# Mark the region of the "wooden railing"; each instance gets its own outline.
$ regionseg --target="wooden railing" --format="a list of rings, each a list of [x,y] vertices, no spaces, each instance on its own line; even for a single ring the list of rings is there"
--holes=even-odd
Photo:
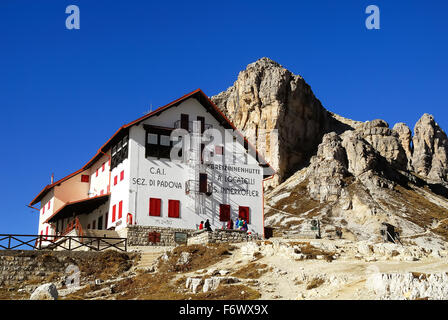
[[[76,236],[56,235],[29,235],[7,234],[0,234],[0,248],[6,250],[23,250],[27,249],[40,250],[53,250],[58,249],[70,251],[76,250],[80,248],[87,248],[94,251],[102,251],[110,248],[114,248],[120,251],[127,251],[127,238],[109,237]]]
[[[63,236],[69,233],[73,230],[75,229],[77,231],[77,235],[81,237],[82,237],[84,233],[82,227],[81,222],[80,224],[79,220],[77,216],[74,220],[70,221],[65,229],[62,233],[61,235]]]

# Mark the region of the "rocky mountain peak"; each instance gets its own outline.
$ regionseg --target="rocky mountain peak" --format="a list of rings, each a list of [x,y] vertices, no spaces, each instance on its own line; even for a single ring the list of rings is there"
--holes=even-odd
[[[448,240],[448,138],[430,114],[424,114],[414,127],[414,136],[406,124],[397,122],[392,129],[387,122],[381,119],[363,122],[351,120],[326,110],[303,78],[294,74],[268,58],[261,58],[239,73],[232,87],[211,98],[247,137],[257,137],[264,131],[278,130],[278,140],[273,143],[263,139],[255,143],[259,151],[277,171],[277,175],[270,182],[266,195],[266,226],[271,226],[287,232],[299,233],[310,219],[319,219],[327,229],[340,228],[355,238],[370,238],[378,236],[382,221],[396,226],[407,236]]]
[[[324,133],[329,132],[329,128],[333,126],[339,133],[350,126],[334,118],[314,95],[309,85],[299,76],[295,75],[277,63],[268,58],[262,58],[257,61],[248,65],[246,69],[240,72],[237,79],[231,87],[212,98],[215,104],[220,108],[247,137],[260,137],[265,131],[267,138],[254,142],[259,151],[277,172],[275,178],[269,181],[271,186],[276,186],[299,169],[308,164],[311,157],[316,151]],[[274,140],[269,138],[273,130],[277,130],[278,138]],[[273,143],[265,143],[266,140]]]
[[[412,160],[412,166],[416,173],[435,182],[441,181],[448,182],[448,139],[446,134],[439,126],[432,115],[425,113],[417,122],[414,128],[414,136],[412,140],[414,149]]]

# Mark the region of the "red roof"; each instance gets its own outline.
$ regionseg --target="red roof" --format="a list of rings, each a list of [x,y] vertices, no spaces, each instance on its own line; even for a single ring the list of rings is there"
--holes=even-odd
[[[225,123],[235,130],[241,135],[251,148],[256,149],[253,145],[251,145],[235,126],[222,112],[208,97],[201,89],[197,89],[173,101],[168,104],[157,109],[131,122],[120,127],[110,139],[103,144],[97,152],[81,169],[51,184],[44,187],[41,191],[30,203],[31,206],[39,202],[46,194],[49,191],[54,187],[83,171],[88,169],[94,162],[104,154],[115,137],[128,128],[155,115],[157,115],[168,108],[179,104],[186,100],[195,96],[200,100],[209,105],[215,113],[223,119]],[[259,158],[261,158],[275,171],[264,159],[256,150],[256,152]]]

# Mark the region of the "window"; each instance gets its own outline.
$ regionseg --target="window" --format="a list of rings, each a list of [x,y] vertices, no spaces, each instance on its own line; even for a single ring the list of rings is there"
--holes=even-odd
[[[200,173],[199,176],[199,192],[204,193],[208,192],[207,191],[207,174],[203,173]]]
[[[157,198],[150,198],[149,205],[149,215],[152,216],[160,216],[161,210],[161,199]]]
[[[181,126],[180,126],[181,128],[187,130],[188,132],[189,128],[189,115],[187,114],[181,114]]]
[[[220,209],[219,213],[220,221],[229,221],[230,219],[230,205],[226,204],[220,204]]]
[[[92,223],[92,229],[96,229],[96,221],[95,219]]]
[[[145,153],[146,157],[166,158],[170,158],[170,153],[172,145],[172,141],[171,141],[170,137],[172,130],[158,127],[151,126],[145,125],[146,133],[146,151]]]
[[[197,116],[197,121],[199,121],[201,126],[200,129],[201,127],[201,133],[204,133],[205,129],[205,118],[201,116]]]
[[[118,180],[118,176],[115,176],[114,179],[114,186],[117,185]]]
[[[113,205],[112,212],[112,222],[115,222],[116,218],[116,205]]]
[[[171,142],[170,140],[170,136],[164,135],[160,135],[160,145],[163,146],[170,146]]]
[[[179,218],[180,201],[178,200],[169,200],[168,203],[168,217],[175,218]]]
[[[100,216],[98,219],[98,230],[102,230],[103,228],[103,216]]]
[[[124,201],[120,201],[119,204],[118,215],[118,219],[121,219],[122,218],[123,202]]]
[[[218,155],[224,155],[224,147],[222,146],[215,146],[215,154]]]
[[[112,147],[111,152],[110,168],[111,170],[116,167],[128,157],[128,152],[129,136],[125,135],[122,139],[117,142],[116,145]]]
[[[87,227],[87,229],[90,229],[90,224],[88,224]]]
[[[248,221],[250,221],[249,216],[250,208],[245,206],[240,206],[239,209],[239,217],[240,219],[244,219],[247,223],[247,224],[251,223]]]
[[[89,175],[81,175],[81,182],[83,182],[88,183],[89,181]]]
[[[148,136],[148,144],[158,144],[158,136],[157,134],[149,133]]]
[[[120,180],[121,182],[124,178],[124,170],[120,172]]]

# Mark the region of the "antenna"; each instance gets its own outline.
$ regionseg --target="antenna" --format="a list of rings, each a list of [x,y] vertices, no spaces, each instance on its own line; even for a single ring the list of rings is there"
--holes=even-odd
[[[143,114],[146,114],[144,115],[151,113],[153,108],[152,102],[150,105],[150,109],[145,111]]]

